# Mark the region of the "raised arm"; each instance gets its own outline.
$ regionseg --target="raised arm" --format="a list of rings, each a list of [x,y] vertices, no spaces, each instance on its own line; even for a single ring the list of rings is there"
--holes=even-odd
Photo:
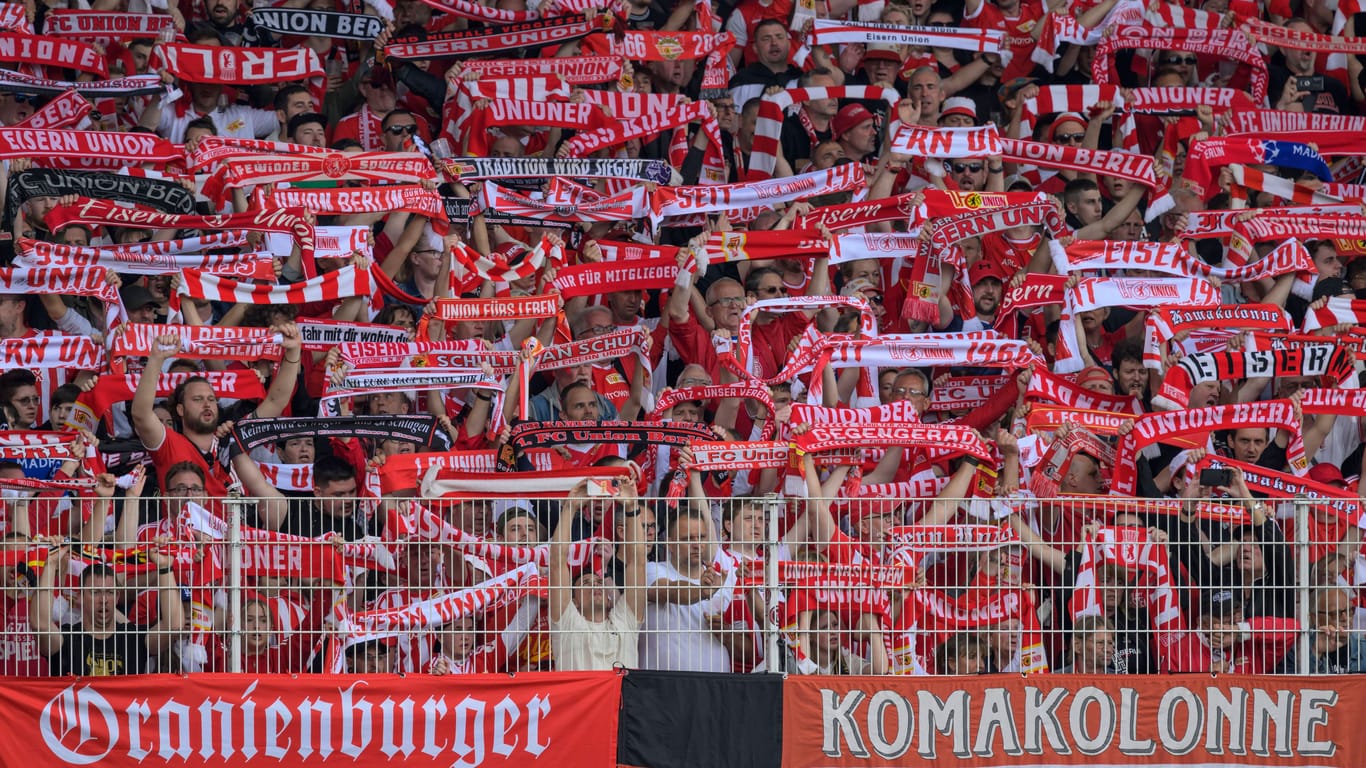
[[[549,620],[557,623],[571,602],[572,578],[568,563],[568,558],[574,520],[578,517],[585,491],[585,483],[579,483],[570,493],[561,509],[556,527],[550,544],[549,561]]]
[[[140,375],[130,409],[130,414],[134,429],[141,442],[150,450],[158,450],[165,441],[166,428],[154,412],[157,379],[167,359],[180,351],[180,336],[172,334],[163,334],[156,338],[147,360],[146,366]]]
[[[160,656],[172,648],[183,632],[184,622],[180,591],[173,572],[174,557],[161,551],[170,541],[164,537],[158,537],[149,549],[148,557],[157,567],[157,576],[156,587],[158,595],[159,617],[158,622],[147,631],[146,644],[149,652],[154,656]]]

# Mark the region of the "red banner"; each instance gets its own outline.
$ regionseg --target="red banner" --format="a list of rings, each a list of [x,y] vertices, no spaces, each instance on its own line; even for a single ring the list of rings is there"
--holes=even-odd
[[[163,675],[73,679],[6,678],[7,703],[0,715],[0,765],[120,765],[173,763],[186,766],[248,766],[259,756],[271,763],[298,766],[332,764],[376,765],[398,760],[407,765],[495,768],[533,765],[616,766],[617,718],[621,697],[620,675],[612,672],[440,676],[309,676],[306,686],[292,675]]]
[[[1359,677],[1181,676],[998,676],[936,678],[788,676],[784,683],[782,768],[884,767],[913,765],[1015,767],[1081,765],[1105,768],[1112,766],[1357,766],[1366,764],[1366,739],[1358,744],[1359,714],[1366,703],[1366,682]]]

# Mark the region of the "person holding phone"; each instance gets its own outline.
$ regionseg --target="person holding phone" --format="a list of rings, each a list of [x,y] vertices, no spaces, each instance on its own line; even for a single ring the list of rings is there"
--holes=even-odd
[[[1312,113],[1348,115],[1357,113],[1356,106],[1349,96],[1346,86],[1334,77],[1324,75],[1319,52],[1286,48],[1280,51],[1280,65],[1273,63],[1269,68],[1270,81],[1269,96],[1279,95],[1275,108],[1279,110]],[[1313,33],[1312,27],[1305,20],[1293,19],[1284,26],[1292,32]]]

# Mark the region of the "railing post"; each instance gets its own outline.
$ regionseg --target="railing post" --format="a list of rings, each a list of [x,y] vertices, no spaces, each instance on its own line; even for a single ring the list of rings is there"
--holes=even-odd
[[[229,522],[227,549],[228,560],[229,636],[230,640],[228,662],[228,671],[232,673],[240,673],[242,669],[243,650],[242,645],[242,553],[241,544],[243,499],[235,488],[226,500]]]
[[[1307,675],[1310,670],[1310,638],[1309,634],[1311,626],[1311,577],[1309,519],[1310,507],[1307,499],[1301,495],[1294,498],[1294,546],[1297,568],[1297,578],[1296,595],[1297,600],[1296,617],[1299,622],[1301,629],[1297,639],[1296,652],[1297,665],[1296,674]]]
[[[767,540],[769,545],[764,558],[764,579],[766,615],[763,626],[765,626],[765,668],[768,672],[782,674],[782,667],[780,653],[779,630],[772,618],[778,610],[778,564],[777,557],[783,501],[777,493],[771,493],[766,496],[764,505],[767,523]]]

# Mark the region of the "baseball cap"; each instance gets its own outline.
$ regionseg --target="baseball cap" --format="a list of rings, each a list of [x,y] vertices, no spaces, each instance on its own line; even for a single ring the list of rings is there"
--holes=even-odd
[[[941,119],[951,115],[960,115],[967,116],[975,122],[977,119],[977,114],[976,105],[974,101],[968,98],[955,96],[944,101],[941,110],[940,115]]]
[[[902,60],[900,53],[895,45],[883,43],[875,43],[867,46],[863,59],[864,61],[875,60],[886,60],[895,62],[899,64]]]
[[[849,523],[854,526],[867,517],[892,515],[897,511],[898,503],[895,499],[877,498],[865,498],[851,501],[848,507]]]
[[[970,284],[975,285],[982,280],[989,278],[993,278],[1005,283],[1008,278],[1003,268],[997,262],[987,259],[980,259],[971,266],[968,271]]]
[[[1319,483],[1330,484],[1334,484],[1340,487],[1346,485],[1345,478],[1338,467],[1329,463],[1319,463],[1310,468],[1306,474],[1309,479]]]
[[[1088,121],[1081,114],[1073,112],[1067,112],[1060,115],[1056,118],[1049,128],[1048,133],[1048,138],[1051,142],[1058,132],[1061,125],[1065,123],[1072,122],[1078,123],[1084,131]]]
[[[1017,77],[1007,81],[998,88],[998,99],[1005,101],[1015,96],[1020,90],[1029,85],[1034,84],[1039,82],[1037,78],[1029,77]]]
[[[834,137],[838,138],[848,131],[866,121],[874,119],[873,114],[865,107],[859,104],[850,104],[840,109],[832,121],[832,133]]]
[[[138,285],[126,285],[119,290],[120,298],[125,309],[129,311],[140,309],[150,304],[160,306],[160,304],[145,287]]]
[[[1238,612],[1241,608],[1241,601],[1238,595],[1232,590],[1211,590],[1202,594],[1201,601],[1201,614],[1216,617],[1226,618]]]
[[[873,282],[865,278],[857,278],[845,284],[841,291],[841,295],[848,296],[870,292],[881,294],[882,292]]]
[[[1084,388],[1089,383],[1099,381],[1103,381],[1109,383],[1113,386],[1113,379],[1109,371],[1102,367],[1098,366],[1089,366],[1077,373],[1076,384]]]

